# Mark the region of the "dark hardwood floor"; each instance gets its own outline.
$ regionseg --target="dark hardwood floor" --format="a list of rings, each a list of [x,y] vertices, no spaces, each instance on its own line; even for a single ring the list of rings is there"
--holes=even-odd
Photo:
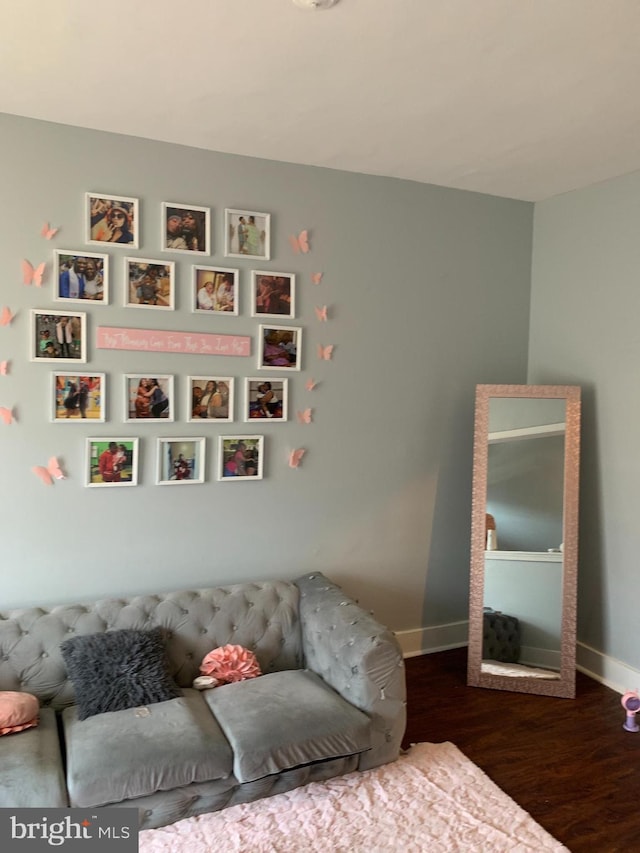
[[[569,700],[466,687],[466,648],[453,650],[407,659],[408,721],[403,747],[419,742],[452,742],[541,825],[574,853],[613,853],[640,849],[640,733],[628,733],[621,727],[626,718],[619,694],[582,674],[577,674],[577,698]]]

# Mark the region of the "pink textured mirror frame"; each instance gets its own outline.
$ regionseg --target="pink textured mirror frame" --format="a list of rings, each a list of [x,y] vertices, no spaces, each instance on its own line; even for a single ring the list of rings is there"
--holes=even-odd
[[[468,663],[467,683],[471,686],[564,698],[575,698],[576,629],[580,436],[581,399],[579,386],[541,385],[477,385],[476,393],[473,476]]]

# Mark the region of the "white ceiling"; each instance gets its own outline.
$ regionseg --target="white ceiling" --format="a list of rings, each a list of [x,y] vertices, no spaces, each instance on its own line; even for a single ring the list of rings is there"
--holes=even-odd
[[[226,152],[414,180],[527,200],[539,200],[640,168],[640,0],[342,0],[330,10],[307,11],[286,0],[127,0],[0,0],[0,111]]]

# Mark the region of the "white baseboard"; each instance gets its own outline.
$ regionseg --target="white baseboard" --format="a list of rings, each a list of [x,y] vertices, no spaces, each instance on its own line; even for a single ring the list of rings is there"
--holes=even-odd
[[[468,620],[418,629],[396,632],[396,636],[399,642],[405,658],[413,657],[459,647],[466,646],[468,642]]]
[[[621,694],[629,690],[640,690],[640,671],[610,656],[604,654],[578,641],[577,645],[576,664],[579,671]],[[404,656],[408,658],[468,645],[468,620],[405,631],[395,632]]]
[[[640,671],[616,659],[579,642],[577,646],[577,669],[621,694],[631,690],[640,690]]]

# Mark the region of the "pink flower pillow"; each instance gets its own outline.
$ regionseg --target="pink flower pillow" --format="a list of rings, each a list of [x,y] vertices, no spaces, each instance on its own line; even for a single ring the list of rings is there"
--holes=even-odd
[[[228,644],[213,650],[206,655],[201,664],[200,671],[202,675],[214,677],[221,684],[236,682],[262,675],[259,664],[254,654],[242,646]]]
[[[17,732],[36,726],[38,722],[39,703],[37,698],[30,693],[15,691],[0,691],[0,736]]]

